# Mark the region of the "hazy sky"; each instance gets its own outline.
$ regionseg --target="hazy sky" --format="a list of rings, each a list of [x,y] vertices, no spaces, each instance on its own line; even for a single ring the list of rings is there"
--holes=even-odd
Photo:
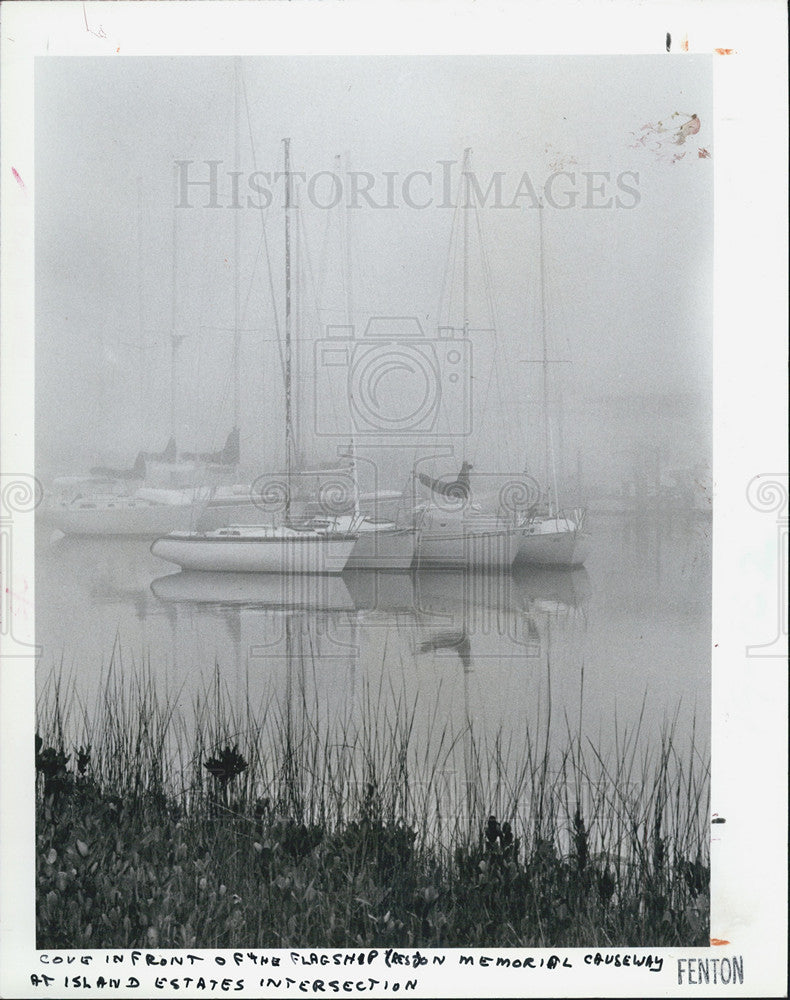
[[[506,462],[519,462],[526,427],[538,424],[540,369],[519,362],[541,356],[539,223],[528,186],[557,203],[543,210],[543,281],[549,348],[562,389],[567,442],[588,468],[630,448],[660,447],[669,463],[707,458],[710,427],[713,202],[711,121],[711,69],[709,57],[559,57],[306,57],[242,59],[239,128],[240,201],[261,198],[250,186],[250,174],[282,171],[283,137],[291,137],[293,168],[307,175],[298,192],[306,238],[299,255],[303,387],[298,399],[303,424],[314,425],[312,346],[324,324],[345,322],[340,233],[347,226],[353,313],[358,324],[371,315],[417,316],[431,339],[439,322],[461,326],[460,261],[457,251],[449,318],[439,312],[451,251],[453,209],[448,205],[446,176],[455,200],[464,147],[472,147],[474,173],[483,192],[498,175],[479,213],[497,318],[497,348],[490,333],[474,338],[474,442],[465,442],[478,456],[506,446]],[[233,274],[239,273],[242,338],[242,446],[246,459],[271,465],[282,461],[282,387],[275,316],[283,328],[283,181],[256,179],[273,194],[268,210],[207,207],[207,188],[189,189],[190,208],[174,209],[174,162],[191,160],[190,178],[207,179],[207,160],[218,161],[218,202],[228,207],[235,146],[233,59],[181,58],[40,59],[36,68],[37,442],[39,467],[71,470],[103,460],[132,461],[137,450],[163,448],[169,431],[170,331],[183,335],[178,370],[177,436],[180,448],[219,447],[232,423]],[[469,326],[491,327],[474,215],[469,236]],[[375,208],[360,194],[347,212],[325,207],[338,190],[322,171],[339,172],[345,201],[354,201],[350,170],[366,175]],[[632,422],[589,402],[603,396],[639,397],[652,394],[651,408],[634,404]],[[321,419],[349,422],[342,386],[320,399]],[[677,128],[697,114],[701,129],[678,143]],[[239,268],[234,267],[234,216],[239,218]],[[665,128],[638,146],[645,124]],[[445,432],[456,417],[448,411],[436,425]]]

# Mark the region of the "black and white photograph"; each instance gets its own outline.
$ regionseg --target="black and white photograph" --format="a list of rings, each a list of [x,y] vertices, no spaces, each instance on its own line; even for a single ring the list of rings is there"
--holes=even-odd
[[[782,413],[777,300],[784,250],[758,265],[764,247],[721,241],[730,137],[721,108],[738,45],[702,46],[684,28],[650,32],[652,47],[499,46],[401,44],[415,9],[387,4],[350,45],[335,4],[140,5],[141,14],[106,3],[63,4],[50,37],[31,28],[36,4],[19,5],[28,45],[25,110],[4,153],[3,711],[21,742],[3,741],[4,790],[26,809],[22,854],[3,849],[4,915],[11,884],[22,891],[27,959],[4,960],[4,995],[200,996],[225,990],[257,997],[356,991],[372,996],[687,995],[781,995],[784,933],[750,954],[749,900],[782,891],[785,820],[782,657],[786,655],[787,483],[775,425],[747,457],[739,414]],[[782,158],[766,160],[752,134],[753,163],[780,177]],[[775,374],[762,399],[750,391],[764,365]],[[429,30],[468,6],[437,6]],[[726,253],[749,260],[739,289]],[[248,7],[246,22],[214,19],[229,7]],[[743,711],[752,743],[741,729],[719,730]],[[4,61],[14,18],[4,6]],[[753,673],[748,695],[726,685]],[[753,173],[746,204],[765,191]]]

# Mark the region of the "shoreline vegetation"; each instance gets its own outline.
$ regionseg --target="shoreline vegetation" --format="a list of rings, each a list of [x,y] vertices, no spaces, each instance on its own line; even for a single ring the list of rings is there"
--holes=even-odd
[[[550,707],[539,737],[526,731],[518,748],[501,734],[488,741],[477,740],[472,722],[459,734],[435,720],[426,742],[415,737],[415,706],[393,691],[365,689],[359,721],[320,722],[303,689],[296,698],[235,710],[217,669],[211,685],[184,714],[173,697],[160,698],[149,663],[126,671],[111,663],[94,708],[89,711],[57,669],[39,693],[36,742],[37,948],[525,947],[705,946],[709,945],[709,758],[694,728],[680,750],[675,718],[650,740],[639,717],[631,731],[614,731],[613,748],[598,746],[564,720],[551,735]]]

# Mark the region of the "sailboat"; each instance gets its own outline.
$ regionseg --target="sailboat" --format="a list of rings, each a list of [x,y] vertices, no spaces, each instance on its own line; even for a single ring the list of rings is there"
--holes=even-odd
[[[395,521],[382,519],[373,514],[362,513],[356,462],[352,444],[351,472],[353,483],[353,510],[347,513],[333,514],[317,514],[304,523],[308,526],[338,532],[357,534],[357,539],[345,568],[352,570],[380,569],[385,570],[409,570],[413,564],[416,530],[413,525],[401,526]]]
[[[415,471],[413,478],[415,489],[418,482],[430,490],[431,500],[418,505],[415,492],[415,516],[420,524],[415,561],[416,568],[469,568],[498,569],[510,567],[514,560],[520,537],[511,520],[505,517],[493,506],[476,497],[470,477],[471,464],[465,459],[455,480],[437,479]],[[464,153],[461,188],[459,192],[459,204],[463,206],[462,216],[463,262],[463,303],[462,328],[464,341],[469,339],[469,230],[471,149],[467,148]]]
[[[51,504],[43,512],[49,525],[67,535],[91,535],[155,537],[173,530],[188,530],[199,516],[200,523],[217,527],[227,522],[231,512],[251,507],[247,487],[195,485],[176,486],[150,485],[144,471],[136,481],[137,487],[131,490],[128,477],[97,476],[56,478],[53,484],[55,495]],[[191,475],[180,477],[192,480],[210,475],[221,476],[236,468],[220,463],[190,464]],[[168,465],[171,476],[176,466]]]
[[[417,549],[414,564],[416,569],[449,569],[462,568],[507,569],[513,564],[521,536],[509,521],[503,518],[495,511],[485,509],[482,504],[468,499],[453,506],[434,503],[415,505],[419,525]]]
[[[468,461],[464,461],[456,477],[436,479],[423,473],[417,473],[417,481],[431,490],[432,500],[416,507],[420,522],[420,542],[415,562],[418,568],[508,568],[513,563],[519,540],[511,519],[497,509],[493,498],[475,495],[470,475],[473,467]]]
[[[403,501],[404,492],[378,491],[366,495],[373,503],[373,511],[363,513],[363,496],[360,491],[355,435],[352,420],[351,437],[348,455],[352,489],[353,509],[327,517],[325,512],[317,512],[309,523],[315,526],[331,527],[335,530],[358,533],[358,537],[346,567],[351,570],[381,569],[388,570],[410,570],[414,558],[416,529],[413,524],[403,525],[392,519],[379,516],[376,507],[389,500]],[[340,256],[343,263],[343,287],[345,302],[345,326],[352,330],[354,317],[350,239],[347,210],[342,215]],[[337,169],[340,174],[340,158],[336,157]]]
[[[305,573],[340,573],[344,568],[359,537],[358,533],[338,524],[292,525],[290,486],[292,478],[293,438],[292,388],[292,337],[291,216],[292,204],[290,154],[290,139],[284,139],[285,212],[285,326],[284,349],[286,491],[284,525],[234,526],[208,531],[174,532],[155,541],[150,548],[152,553],[187,570],[300,574]]]
[[[545,461],[545,473],[550,482],[542,509],[535,508],[521,517],[519,525],[519,542],[516,555],[517,563],[542,566],[581,567],[589,551],[590,536],[585,530],[586,512],[581,506],[568,510],[559,509],[555,458],[549,414],[548,367],[549,363],[547,343],[543,231],[543,204],[539,205],[540,237],[541,334],[544,425]]]
[[[173,532],[156,540],[151,547],[151,553],[184,569],[215,572],[292,573],[341,573],[348,561],[358,535],[332,529],[307,528],[303,529],[285,526],[264,525],[231,527],[205,532]]]
[[[194,491],[161,490],[141,488],[131,495],[112,492],[79,492],[70,499],[59,501],[46,512],[48,525],[67,535],[149,537],[180,528],[188,528],[192,520],[196,497]]]
[[[584,531],[585,513],[582,508],[577,508],[572,511],[565,511],[542,517],[535,517],[522,526],[516,556],[516,563],[540,566],[551,566],[575,568],[583,565],[589,551],[590,535]]]

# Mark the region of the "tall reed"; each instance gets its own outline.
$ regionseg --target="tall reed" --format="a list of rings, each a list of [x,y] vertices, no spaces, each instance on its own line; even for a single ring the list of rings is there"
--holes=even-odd
[[[235,703],[218,667],[186,709],[178,691],[162,692],[149,661],[127,663],[117,645],[97,697],[88,705],[60,664],[40,690],[38,706],[38,930],[40,947],[352,945],[707,944],[709,762],[693,722],[689,739],[680,740],[678,712],[655,734],[646,732],[643,710],[632,726],[616,725],[613,746],[592,740],[565,719],[564,732],[547,708],[540,731],[479,733],[470,717],[456,729],[434,705],[418,735],[418,700],[383,680],[363,683],[359,700],[331,718],[317,702],[316,685],[303,675],[254,704],[248,691]]]

